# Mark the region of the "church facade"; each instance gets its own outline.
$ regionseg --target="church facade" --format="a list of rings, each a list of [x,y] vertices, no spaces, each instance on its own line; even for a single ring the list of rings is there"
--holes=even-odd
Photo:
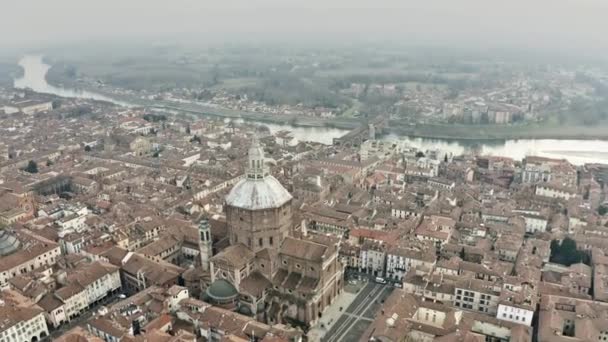
[[[324,236],[311,236],[293,237],[292,195],[270,173],[265,161],[263,149],[255,139],[249,150],[246,176],[234,186],[226,198],[225,207],[230,246],[210,258],[208,267],[211,277],[211,284],[206,292],[206,299],[214,304],[233,309],[267,323],[294,323],[309,326],[314,325],[323,312],[343,290],[343,267],[338,258],[338,241]]]

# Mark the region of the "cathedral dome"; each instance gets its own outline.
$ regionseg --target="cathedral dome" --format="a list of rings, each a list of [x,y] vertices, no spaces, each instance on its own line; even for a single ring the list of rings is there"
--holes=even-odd
[[[5,256],[11,254],[19,249],[21,245],[19,240],[13,235],[4,229],[0,229],[0,256]]]
[[[267,176],[262,179],[244,179],[240,181],[235,185],[226,198],[227,205],[243,209],[254,210],[276,208],[280,207],[292,199],[291,195],[281,184],[277,179],[272,176]]]
[[[233,207],[250,210],[257,210],[264,209],[279,208],[292,199],[291,195],[280,183],[277,179],[270,175],[268,168],[266,164],[263,149],[255,137],[249,150],[246,177],[234,186],[226,198],[226,204]]]
[[[222,279],[218,279],[210,285],[206,292],[208,297],[213,301],[223,303],[221,302],[231,301],[235,299],[238,294],[237,290],[235,288],[231,283],[226,280]]]

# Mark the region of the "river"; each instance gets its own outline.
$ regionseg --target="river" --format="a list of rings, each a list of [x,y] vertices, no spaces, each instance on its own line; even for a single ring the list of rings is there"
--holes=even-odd
[[[392,135],[387,135],[380,138],[387,140],[396,139],[405,140],[408,144],[421,150],[436,149],[444,153],[450,153],[458,155],[471,150],[474,144],[483,155],[493,155],[521,159],[528,155],[535,155],[552,158],[566,158],[571,162],[578,165],[586,163],[608,163],[608,141],[598,140],[535,139],[527,139],[496,141],[480,141],[476,142],[466,141],[436,139],[416,138]],[[51,66],[44,62],[41,56],[28,55],[23,57],[18,63],[24,70],[24,75],[20,78],[14,80],[14,87],[19,88],[30,88],[36,92],[53,94],[61,97],[84,98],[110,102],[123,106],[129,106],[129,104],[98,93],[82,90],[64,88],[51,85],[46,81],[46,75]],[[263,123],[273,133],[283,130],[291,131],[293,136],[299,141],[313,141],[325,144],[331,144],[333,139],[346,134],[346,130],[321,127],[295,127],[290,125],[270,124]]]

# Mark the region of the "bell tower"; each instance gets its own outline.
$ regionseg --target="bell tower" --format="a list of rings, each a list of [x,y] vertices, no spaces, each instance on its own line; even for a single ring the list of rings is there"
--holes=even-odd
[[[200,222],[198,227],[199,233],[199,249],[201,265],[203,271],[209,271],[210,267],[210,259],[212,256],[212,242],[209,221],[204,217]]]

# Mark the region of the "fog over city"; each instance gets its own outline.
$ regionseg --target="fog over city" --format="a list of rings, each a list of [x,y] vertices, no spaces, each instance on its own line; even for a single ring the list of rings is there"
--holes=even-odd
[[[279,39],[292,41],[339,39],[362,40],[389,40],[403,43],[465,45],[510,46],[535,49],[547,47],[558,49],[587,48],[580,54],[608,50],[608,22],[605,18],[608,12],[608,2],[601,0],[460,0],[456,1],[440,0],[430,1],[408,0],[310,0],[306,1],[260,0],[251,1],[243,0],[176,0],[168,2],[163,0],[117,0],[95,1],[67,0],[5,0],[0,6],[4,14],[0,24],[0,43],[6,46],[30,47],[35,44],[41,46],[56,43],[137,38],[187,40],[195,39],[199,45],[207,41],[250,41]]]
[[[92,341],[423,342],[563,342],[608,340],[608,0],[0,0],[0,342]]]

